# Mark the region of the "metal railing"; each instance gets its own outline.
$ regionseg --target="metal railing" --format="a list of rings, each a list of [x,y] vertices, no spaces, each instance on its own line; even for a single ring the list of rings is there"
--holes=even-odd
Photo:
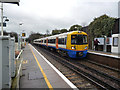
[[[19,84],[20,78],[22,75],[22,64],[23,60],[22,53],[23,55],[23,50],[21,50],[19,54],[15,60],[16,66],[16,75],[14,79],[13,78],[12,89],[19,89]]]

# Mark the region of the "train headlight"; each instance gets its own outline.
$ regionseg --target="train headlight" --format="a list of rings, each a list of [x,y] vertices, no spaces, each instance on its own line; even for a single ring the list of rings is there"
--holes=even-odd
[[[84,48],[87,49],[87,46]]]
[[[76,47],[74,46],[72,46],[71,49],[76,49]]]

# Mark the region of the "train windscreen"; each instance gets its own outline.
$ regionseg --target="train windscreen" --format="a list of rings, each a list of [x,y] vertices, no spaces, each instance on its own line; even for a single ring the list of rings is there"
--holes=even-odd
[[[87,37],[87,35],[71,35],[71,44],[79,45],[88,44]]]

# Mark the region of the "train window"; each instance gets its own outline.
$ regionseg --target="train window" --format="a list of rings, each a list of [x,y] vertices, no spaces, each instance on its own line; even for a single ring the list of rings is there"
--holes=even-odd
[[[51,39],[51,43],[54,44],[55,43],[55,39]]]
[[[44,43],[46,43],[46,40],[44,40]]]
[[[87,36],[85,35],[71,35],[71,44],[80,45],[87,44],[88,40],[87,42]]]
[[[113,40],[113,46],[116,46],[117,48],[118,44],[118,37],[114,37]]]
[[[58,44],[64,44],[62,45],[66,44],[64,42],[64,38],[59,38],[58,40]]]
[[[67,38],[67,37],[65,37],[65,44],[66,46]]]
[[[50,39],[49,38],[48,43],[55,44],[55,39]]]

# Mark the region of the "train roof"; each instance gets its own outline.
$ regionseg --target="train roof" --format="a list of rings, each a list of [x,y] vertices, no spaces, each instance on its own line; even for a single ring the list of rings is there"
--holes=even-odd
[[[54,35],[47,37],[36,39],[35,40],[35,41],[43,39],[42,40],[49,38],[54,38],[60,36],[64,36],[70,34],[76,34],[81,33],[87,35],[85,32],[81,31],[72,31],[70,32],[63,33],[55,35]]]

